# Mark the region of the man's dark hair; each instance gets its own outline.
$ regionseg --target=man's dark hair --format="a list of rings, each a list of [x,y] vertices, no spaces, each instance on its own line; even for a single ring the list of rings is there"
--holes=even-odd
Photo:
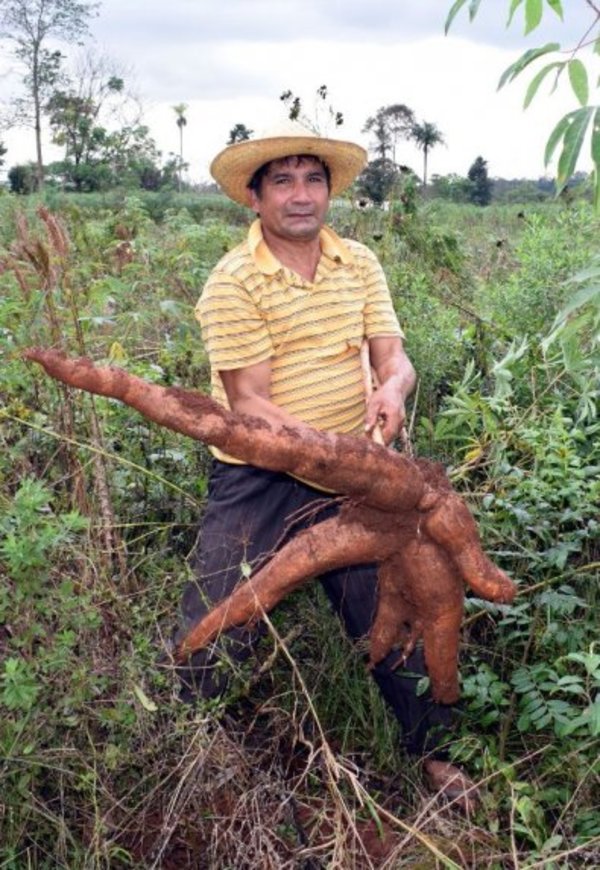
[[[325,174],[328,190],[331,190],[331,173],[329,167],[320,157],[310,154],[300,154],[298,155],[292,155],[267,162],[261,166],[256,170],[247,184],[247,188],[252,191],[259,197],[260,196],[263,178],[267,175],[269,169],[273,163],[281,161],[296,161],[294,165],[297,166],[304,160],[309,160],[318,162],[322,167]]]

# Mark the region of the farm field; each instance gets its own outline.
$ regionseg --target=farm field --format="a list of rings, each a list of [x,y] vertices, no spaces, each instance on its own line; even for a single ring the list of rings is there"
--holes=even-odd
[[[486,550],[520,587],[514,606],[499,606],[468,598],[461,647],[462,696],[451,753],[482,784],[483,804],[472,819],[431,800],[365,670],[363,650],[350,647],[316,583],[296,593],[273,612],[255,661],[233,676],[228,698],[190,708],[180,702],[168,652],[203,504],[210,455],[204,446],[151,425],[126,406],[61,387],[21,357],[27,346],[50,346],[120,367],[158,384],[206,390],[209,372],[192,308],[213,265],[245,232],[250,215],[222,197],[185,194],[60,195],[51,190],[45,197],[0,195],[0,866],[10,868],[111,868],[592,867],[600,865],[600,649],[598,642],[600,543],[600,341],[600,219],[586,202],[473,206],[432,200],[364,211],[345,200],[331,209],[334,229],[370,244],[384,266],[420,383],[410,410],[410,435],[416,454],[441,460],[478,519]]]

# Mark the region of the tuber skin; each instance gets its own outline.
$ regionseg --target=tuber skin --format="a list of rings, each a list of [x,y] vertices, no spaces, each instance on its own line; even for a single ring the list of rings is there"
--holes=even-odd
[[[290,473],[347,497],[337,515],[301,532],[274,554],[271,560],[204,616],[188,633],[174,653],[178,664],[232,626],[255,623],[291,591],[310,578],[342,566],[373,562],[378,564],[378,607],[370,634],[370,668],[386,657],[391,650],[401,646],[405,659],[422,636],[433,698],[440,703],[452,703],[458,699],[458,652],[465,582],[477,596],[500,603],[510,603],[517,592],[513,583],[483,552],[475,522],[463,500],[454,492],[439,463],[411,459],[366,439],[286,426],[274,427],[261,419],[229,412],[201,393],[151,384],[116,367],[98,367],[86,358],[69,358],[55,349],[30,348],[23,357],[40,364],[51,377],[85,391],[119,399],[158,424],[218,448],[256,467]]]
[[[60,351],[32,347],[24,352],[24,358],[40,363],[51,377],[85,391],[118,399],[137,410],[150,420],[194,439],[217,447],[226,453],[258,467],[274,471],[287,472],[306,480],[313,480],[336,492],[345,493],[350,491],[357,498],[368,496],[368,503],[387,510],[413,507],[423,495],[422,477],[410,460],[368,440],[345,435],[335,435],[305,427],[302,432],[285,425],[275,428],[264,420],[230,412],[203,394],[174,387],[167,388],[152,384],[117,367],[96,367],[88,358],[68,358]],[[346,454],[352,454],[357,460],[355,466],[348,468],[345,463]]]

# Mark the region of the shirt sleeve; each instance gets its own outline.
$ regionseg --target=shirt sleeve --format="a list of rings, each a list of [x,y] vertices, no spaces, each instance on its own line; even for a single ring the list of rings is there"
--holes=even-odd
[[[376,256],[367,248],[363,246],[361,253],[360,261],[363,272],[367,297],[364,316],[366,338],[372,338],[380,336],[397,336],[404,339],[404,335],[397,318],[384,272]]]
[[[215,371],[241,368],[264,361],[273,355],[273,348],[267,325],[247,290],[232,276],[222,272],[217,272],[210,275],[195,309],[195,314],[200,324],[203,342],[209,357],[211,368]]]

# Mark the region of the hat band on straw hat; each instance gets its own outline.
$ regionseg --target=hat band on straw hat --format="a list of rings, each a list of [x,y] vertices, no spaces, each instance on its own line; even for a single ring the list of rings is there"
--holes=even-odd
[[[363,169],[367,161],[367,151],[355,143],[318,136],[298,123],[291,121],[262,133],[259,137],[241,141],[227,147],[216,156],[210,166],[210,173],[228,197],[245,206],[250,206],[250,193],[247,186],[256,171],[270,161],[298,155],[311,155],[325,163],[331,173],[331,195],[337,195],[348,187]]]

